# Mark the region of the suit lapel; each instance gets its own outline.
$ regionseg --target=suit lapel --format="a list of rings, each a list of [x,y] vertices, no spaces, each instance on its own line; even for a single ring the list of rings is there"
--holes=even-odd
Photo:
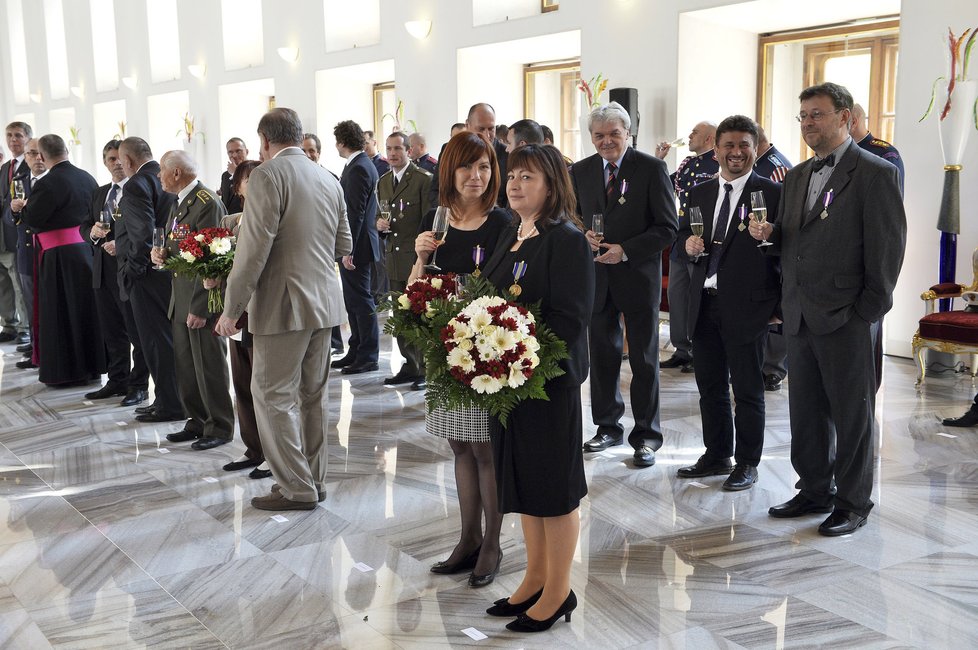
[[[621,165],[616,174],[616,188],[610,196],[607,195],[606,187],[604,181],[604,166],[602,163],[601,188],[606,197],[605,216],[621,205],[620,200],[622,196],[621,190],[623,181],[630,181],[631,175],[634,168],[633,151],[631,147],[628,147],[623,157]]]
[[[703,237],[707,252],[709,252],[710,244],[712,240],[712,236],[715,219],[716,205],[719,189],[719,182],[717,178],[706,182],[710,188],[709,197],[701,207],[704,229]]]
[[[738,211],[741,206],[745,206],[748,213],[751,209],[751,192],[755,190],[757,186],[754,184],[755,174],[753,171],[747,180],[736,205],[734,206],[728,222],[727,231],[724,238],[724,243],[720,255],[722,259],[729,251],[735,237],[741,232],[735,224],[740,221]]]
[[[498,241],[492,256],[485,264],[482,269],[482,276],[487,277],[498,267],[502,260],[509,251],[516,239],[517,231],[515,227],[511,227],[506,229]]]
[[[832,190],[834,194],[833,200],[837,198],[850,181],[858,160],[858,145],[853,141],[847,149],[833,171],[812,208],[805,214],[802,227],[819,218],[825,209],[824,200],[828,191]],[[807,197],[807,182],[805,188]],[[808,173],[809,180],[812,174]]]

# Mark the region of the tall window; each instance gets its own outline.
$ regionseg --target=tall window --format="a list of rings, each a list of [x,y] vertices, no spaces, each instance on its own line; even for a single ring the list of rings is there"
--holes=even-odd
[[[395,82],[377,83],[373,85],[373,129],[379,146],[383,146],[383,142],[387,134],[391,132],[397,124],[395,88]],[[399,124],[401,129],[410,130],[409,124]]]
[[[551,128],[554,134],[554,143],[564,154],[574,158],[579,156],[581,144],[581,93],[577,88],[580,81],[580,60],[528,64],[524,66],[524,113],[527,117]]]
[[[778,145],[796,163],[813,155],[802,140],[793,117],[798,111],[797,95],[802,88],[828,81],[842,84],[852,93],[854,100],[865,108],[868,118],[868,128],[875,136],[892,142],[894,137],[896,80],[899,38],[899,21],[893,20],[846,27],[766,35],[760,39],[759,116],[773,143],[778,138]]]
[[[90,0],[95,78],[95,89],[99,92],[115,90],[119,87],[118,60],[116,37],[116,24],[113,0]]]

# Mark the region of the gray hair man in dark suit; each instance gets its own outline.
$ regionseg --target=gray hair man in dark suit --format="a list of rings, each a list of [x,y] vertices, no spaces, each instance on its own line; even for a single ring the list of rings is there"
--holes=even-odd
[[[783,194],[775,224],[752,221],[749,229],[754,239],[771,241],[773,253],[781,255],[783,276],[782,305],[792,383],[789,398],[791,429],[791,463],[799,476],[798,495],[768,511],[772,517],[796,517],[814,513],[832,513],[817,529],[825,536],[850,534],[865,524],[872,506],[875,381],[871,325],[892,307],[892,295],[902,264],[906,243],[906,220],[897,168],[857,146],[849,135],[854,100],[848,90],[834,83],[825,83],[803,90],[798,118],[804,139],[817,156],[793,168],[785,177]]]

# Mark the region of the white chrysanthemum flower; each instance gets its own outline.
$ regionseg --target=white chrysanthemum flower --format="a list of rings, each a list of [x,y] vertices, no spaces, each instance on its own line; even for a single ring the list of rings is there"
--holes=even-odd
[[[433,288],[437,289],[441,288],[443,284],[443,280],[439,278],[433,278],[430,280],[430,284]]]
[[[450,323],[453,330],[452,340],[457,343],[461,342],[463,340],[468,339],[474,335],[474,333],[470,327],[466,323],[453,320]]]
[[[488,338],[492,342],[493,346],[499,350],[505,351],[510,350],[516,346],[516,338],[514,333],[502,327],[494,327]]]
[[[232,246],[229,238],[214,238],[210,245],[210,249],[213,254],[222,255],[230,252]]]
[[[469,324],[474,332],[480,332],[492,323],[492,318],[490,314],[483,309],[480,309],[471,314]]]
[[[527,379],[523,373],[522,369],[518,364],[511,367],[507,383],[510,388],[517,388],[525,383]]]
[[[476,336],[475,345],[482,360],[488,361],[497,359],[500,355],[499,350],[494,346],[489,338],[481,335],[477,337]]]
[[[188,251],[181,251],[179,254],[181,258],[190,263],[194,262],[196,259],[192,253]]]
[[[481,394],[492,394],[498,392],[503,386],[501,381],[489,375],[478,375],[472,379],[472,388]]]
[[[475,363],[470,354],[461,348],[455,347],[449,354],[447,358],[448,364],[452,367],[460,368],[463,372],[471,372],[475,367]]]
[[[411,302],[406,294],[403,294],[398,297],[398,304],[401,310],[409,310],[411,306]]]

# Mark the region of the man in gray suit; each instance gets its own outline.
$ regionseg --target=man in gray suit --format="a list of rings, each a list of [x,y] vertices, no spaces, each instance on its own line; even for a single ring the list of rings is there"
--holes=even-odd
[[[252,383],[258,425],[265,457],[277,483],[268,496],[252,498],[252,506],[265,510],[311,510],[324,499],[327,464],[325,390],[329,366],[330,328],[341,323],[342,296],[333,261],[352,252],[352,242],[340,184],[327,170],[310,162],[302,151],[303,129],[296,111],[277,107],[263,116],[257,126],[263,162],[249,177],[247,207],[238,238],[234,265],[227,283],[225,309],[216,326],[217,333],[228,337],[238,331],[236,323],[246,308],[250,316],[248,328],[254,337],[254,367]]]
[[[796,517],[814,513],[832,513],[817,529],[826,537],[852,533],[865,524],[872,506],[875,387],[871,325],[892,307],[892,293],[902,265],[906,242],[906,217],[901,196],[898,170],[892,165],[858,147],[848,135],[854,101],[846,88],[829,82],[805,89],[800,95],[799,121],[804,139],[817,156],[788,171],[775,224],[752,221],[749,229],[754,239],[771,241],[773,253],[782,255],[782,307],[792,379],[789,397],[792,465],[799,476],[797,496],[768,510],[771,517]]]

